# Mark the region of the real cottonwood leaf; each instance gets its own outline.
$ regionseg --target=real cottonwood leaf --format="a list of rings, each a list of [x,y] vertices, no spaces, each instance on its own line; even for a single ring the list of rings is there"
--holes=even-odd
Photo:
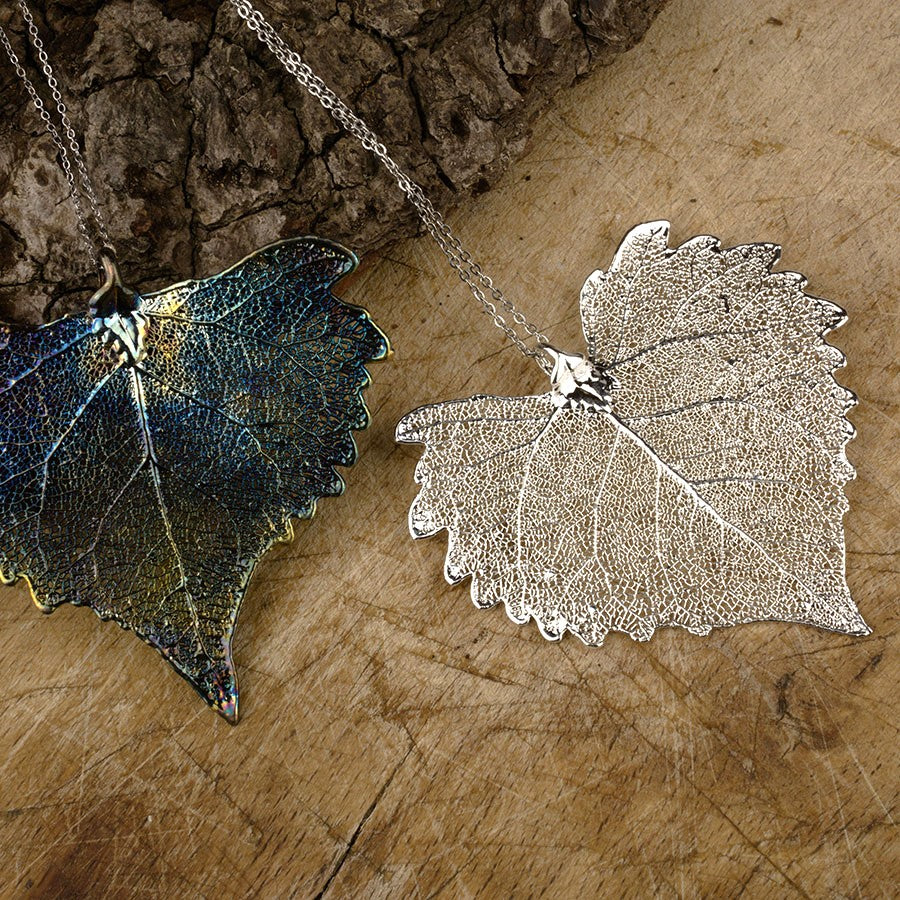
[[[590,362],[611,384],[610,410],[560,403],[553,393],[523,397],[481,396],[423,407],[398,423],[397,440],[426,444],[415,478],[422,486],[409,514],[414,537],[449,531],[445,573],[451,584],[472,576],[471,597],[479,608],[503,603],[514,622],[535,620],[545,637],[558,638],[568,629],[588,644],[600,644],[610,630],[646,641],[659,626],[680,626],[700,635],[715,627],[768,619],[802,622],[853,634],[868,633],[846,586],[842,517],[848,507],[842,487],[855,474],[843,451],[854,430],[845,416],[855,398],[832,377],[844,358],[823,336],[844,319],[839,307],[804,293],[804,278],[791,272],[771,272],[780,250],[768,243],[722,249],[714,237],[697,237],[674,249],[667,247],[668,222],[639,225],[626,236],[608,272],[594,271],[581,290],[581,316]]]
[[[210,704],[231,720],[236,720],[238,692],[230,648],[238,611],[256,562],[275,540],[290,539],[292,517],[312,517],[318,497],[341,494],[343,483],[333,466],[353,464],[356,453],[351,431],[369,424],[361,390],[370,382],[364,365],[387,354],[387,341],[363,310],[345,304],[331,294],[332,283],[355,267],[355,256],[337,245],[310,237],[271,244],[225,272],[205,280],[190,281],[138,298],[134,322],[142,332],[142,354],[130,363],[107,342],[110,333],[89,318],[64,318],[39,328],[0,326],[0,574],[7,583],[26,577],[38,605],[47,612],[66,602],[90,607],[103,619],[113,619],[158,649]]]

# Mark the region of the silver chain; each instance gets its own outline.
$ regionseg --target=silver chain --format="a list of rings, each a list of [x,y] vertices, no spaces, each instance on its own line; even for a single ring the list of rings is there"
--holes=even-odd
[[[392,158],[375,132],[344,103],[279,36],[272,26],[248,0],[229,0],[237,13],[308,93],[316,99],[336,122],[356,137],[362,145],[379,159],[415,208],[423,223],[454,269],[495,324],[525,356],[534,358],[548,374],[553,366],[541,348],[548,340],[539,330],[494,284],[454,234],[418,184],[409,177]],[[0,25],[0,41],[57,148],[79,222],[79,230],[90,253],[99,259],[99,250],[112,245],[92,184],[53,71],[26,0],[19,0],[19,5],[27,25],[29,37],[54,100],[65,140],[59,131],[12,47],[4,29]],[[81,199],[82,192],[88,202],[99,238],[99,247],[91,238],[90,220],[85,214]],[[521,329],[527,336],[524,340],[517,329]],[[529,347],[525,340],[531,340],[535,346]],[[73,172],[72,158],[78,177]],[[498,304],[507,314],[499,312]]]
[[[525,356],[534,358],[548,374],[553,366],[541,347],[548,340],[502,293],[463,246],[417,183],[412,180],[393,159],[375,132],[341,100],[283,40],[272,26],[248,0],[228,0],[241,18],[310,95],[316,99],[335,121],[358,139],[362,145],[379,159],[415,208],[425,227],[440,247],[452,266],[494,323]],[[506,316],[498,310],[498,306],[505,310]],[[518,328],[528,336],[523,339]],[[527,340],[533,341],[534,346],[528,346]]]
[[[58,150],[62,168],[71,192],[71,197],[78,219],[79,230],[89,253],[95,260],[99,260],[101,248],[113,248],[76,136],[69,119],[66,107],[32,14],[25,0],[19,0],[19,6],[27,26],[28,34],[55,104],[62,132],[54,123],[50,114],[16,54],[4,29],[0,25],[0,40],[18,76],[26,87],[33,104]],[[91,234],[90,219],[86,216],[82,201],[82,194],[86,198],[90,208],[99,242],[92,239]],[[76,168],[73,172],[72,159]]]

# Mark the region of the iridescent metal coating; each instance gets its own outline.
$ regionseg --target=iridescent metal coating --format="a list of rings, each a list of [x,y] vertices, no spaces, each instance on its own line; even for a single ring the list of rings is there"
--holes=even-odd
[[[362,309],[345,304],[331,293],[333,283],[356,267],[355,255],[338,245],[315,238],[298,238],[267,246],[223,273],[204,280],[186,282],[137,299],[134,311],[114,312],[104,319],[64,318],[38,328],[0,325],[0,576],[6,584],[25,577],[38,607],[48,612],[65,602],[91,607],[102,619],[112,619],[153,646],[229,721],[237,720],[238,689],[230,650],[239,608],[255,565],[274,541],[290,539],[292,517],[311,518],[319,497],[339,495],[345,485],[333,467],[352,465],[357,453],[351,432],[370,423],[361,392],[370,383],[365,364],[388,355],[388,341]]]

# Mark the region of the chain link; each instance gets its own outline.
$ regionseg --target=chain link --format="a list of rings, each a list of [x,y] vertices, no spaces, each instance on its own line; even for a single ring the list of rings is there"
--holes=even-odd
[[[417,211],[423,223],[454,269],[495,324],[524,355],[535,359],[548,373],[552,367],[542,348],[547,341],[545,336],[494,284],[454,234],[418,184],[409,177],[392,158],[376,133],[341,100],[283,40],[258,10],[247,0],[229,0],[239,16],[304,88],[317,100],[336,122],[356,137],[362,145],[379,159]],[[18,1],[27,26],[29,36],[55,104],[63,134],[58,129],[13,49],[4,29],[0,25],[0,41],[57,148],[79,222],[79,230],[90,253],[99,258],[99,250],[112,244],[62,96],[32,14],[25,0]],[[81,193],[87,199],[99,238],[99,248],[91,238],[90,220],[85,213]],[[528,337],[524,340],[517,329],[521,329]],[[525,340],[531,340],[535,346],[530,347]]]
[[[90,255],[97,261],[102,248],[112,249],[112,244],[73,128],[55,76],[32,14],[25,0],[19,0],[19,6],[26,24],[29,37],[55,105],[62,132],[53,121],[51,116],[14,50],[4,29],[0,25],[0,40],[18,76],[23,83],[47,131],[58,150],[63,171],[70,189],[72,201],[77,215],[79,230]],[[91,235],[90,218],[86,215],[82,201],[82,195],[86,198],[92,215],[98,241],[93,240]],[[73,172],[72,159],[76,168]]]
[[[495,324],[525,356],[534,358],[548,374],[553,366],[541,348],[547,343],[545,335],[499,290],[457,238],[418,184],[409,177],[392,158],[376,133],[359,117],[312,70],[295,51],[290,48],[258,10],[247,0],[228,0],[238,15],[309,94],[315,98],[336,122],[358,139],[362,145],[379,159],[415,208],[421,220],[454,269]],[[523,339],[518,329],[528,336]]]

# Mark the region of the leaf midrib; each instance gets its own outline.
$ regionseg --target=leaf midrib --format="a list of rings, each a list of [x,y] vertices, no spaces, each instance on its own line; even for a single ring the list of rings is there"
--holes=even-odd
[[[176,560],[181,583],[179,587],[183,590],[192,619],[192,623],[201,651],[213,663],[214,659],[206,647],[200,627],[199,615],[196,603],[190,589],[185,571],[182,555],[172,528],[167,506],[164,498],[160,466],[157,460],[145,398],[142,377],[136,367],[132,367],[129,371],[132,393],[145,445],[145,461],[148,465],[157,499],[157,505],[167,538]]]
[[[811,604],[815,599],[817,594],[800,577],[789,571],[771,555],[761,543],[737,525],[727,520],[693,485],[662,458],[646,441],[633,431],[612,412],[599,412],[614,425],[617,434],[622,434],[634,443],[638,448],[652,459],[659,469],[684,490],[723,526],[731,530],[754,547],[758,552],[788,578],[797,584],[809,595]],[[518,568],[521,564],[521,519],[523,511],[525,489],[528,479],[531,464],[535,457],[540,440],[557,418],[573,412],[565,408],[553,409],[545,424],[535,436],[529,450],[517,499],[516,534],[517,557],[515,563]]]
[[[795,574],[789,571],[771,555],[761,543],[739,526],[729,521],[697,490],[695,486],[662,458],[653,447],[630,428],[612,412],[602,412],[616,428],[648,455],[663,472],[691,496],[723,526],[730,529],[753,546],[782,573],[802,587],[809,595],[811,600],[815,600],[816,595],[811,587]]]

